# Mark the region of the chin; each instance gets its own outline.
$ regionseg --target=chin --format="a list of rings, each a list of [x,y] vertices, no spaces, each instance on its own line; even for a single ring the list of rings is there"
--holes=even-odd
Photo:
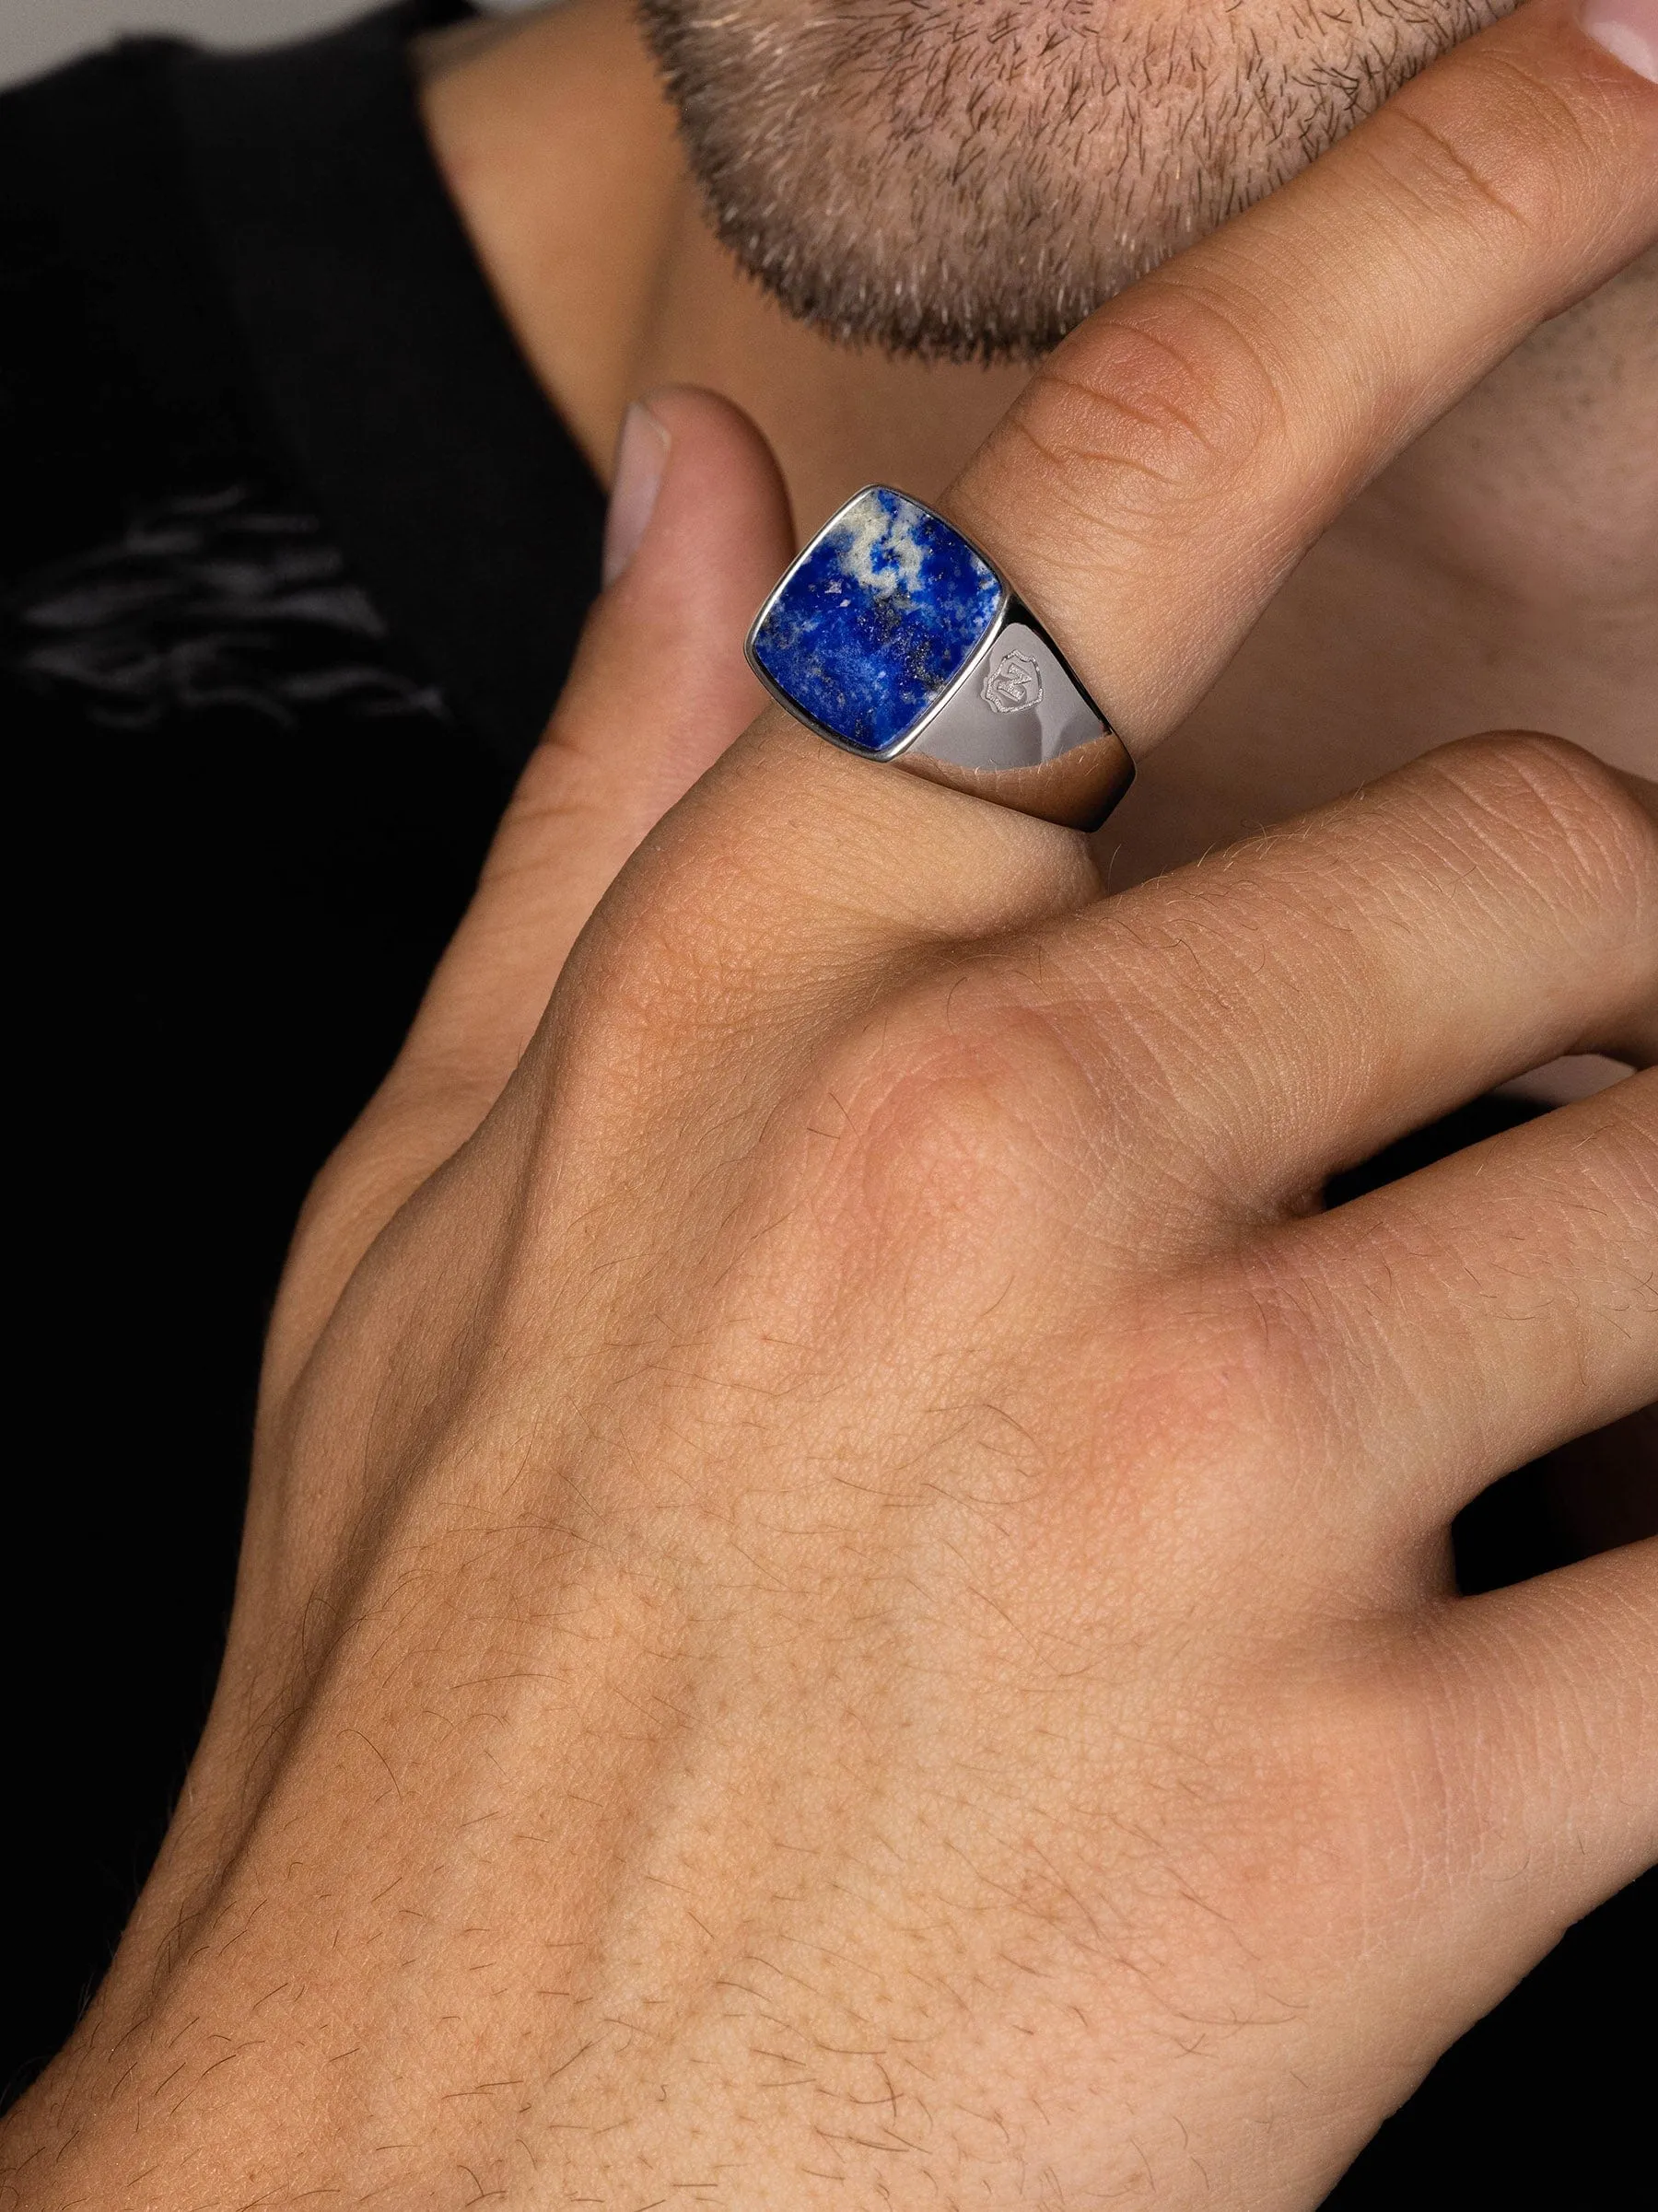
[[[792,314],[846,342],[933,358],[1028,359],[1039,356],[1104,298],[1297,172],[1430,59],[1508,9],[1482,0],[1245,0],[1231,12],[1182,0],[640,0],[641,18],[680,117],[688,155],[718,233],[738,260]]]

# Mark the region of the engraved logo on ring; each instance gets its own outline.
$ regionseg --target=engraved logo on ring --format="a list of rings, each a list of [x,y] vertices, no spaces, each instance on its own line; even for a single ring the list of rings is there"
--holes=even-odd
[[[1035,662],[1027,655],[1012,649],[998,658],[984,680],[980,693],[986,704],[997,713],[1010,714],[1036,706],[1042,698],[1041,673]]]

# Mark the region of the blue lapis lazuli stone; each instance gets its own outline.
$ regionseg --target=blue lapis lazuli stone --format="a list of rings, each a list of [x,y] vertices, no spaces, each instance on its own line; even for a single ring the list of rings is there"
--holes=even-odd
[[[999,579],[969,542],[940,517],[893,489],[878,486],[862,492],[839,513],[801,556],[756,630],[750,646],[755,658],[781,691],[845,742],[872,752],[883,751],[903,737],[950,686],[994,623],[1003,600]]]

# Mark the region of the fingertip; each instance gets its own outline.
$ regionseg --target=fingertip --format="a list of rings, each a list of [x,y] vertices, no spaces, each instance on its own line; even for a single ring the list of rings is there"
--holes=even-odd
[[[743,627],[794,551],[794,528],[788,489],[771,448],[754,423],[734,403],[713,391],[691,386],[664,386],[648,391],[629,409],[619,446],[612,504],[612,526],[627,558],[613,562],[607,538],[607,585],[625,580],[630,599],[649,595],[676,607],[694,601],[718,618],[738,611]]]
[[[742,653],[749,623],[795,551],[788,491],[765,437],[742,411],[712,390],[669,385],[650,390],[630,406],[619,438],[605,547],[604,582],[550,733],[568,751],[601,754],[609,775],[627,774],[636,805],[653,817],[680,796],[752,719],[765,701]]]

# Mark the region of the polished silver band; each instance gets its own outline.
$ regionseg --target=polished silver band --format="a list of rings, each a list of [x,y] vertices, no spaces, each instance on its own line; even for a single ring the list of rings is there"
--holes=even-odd
[[[1001,614],[954,684],[921,721],[893,762],[934,782],[1079,830],[1099,827],[1127,792],[1134,774],[1134,760],[1051,638],[1024,604],[1010,593]]]

